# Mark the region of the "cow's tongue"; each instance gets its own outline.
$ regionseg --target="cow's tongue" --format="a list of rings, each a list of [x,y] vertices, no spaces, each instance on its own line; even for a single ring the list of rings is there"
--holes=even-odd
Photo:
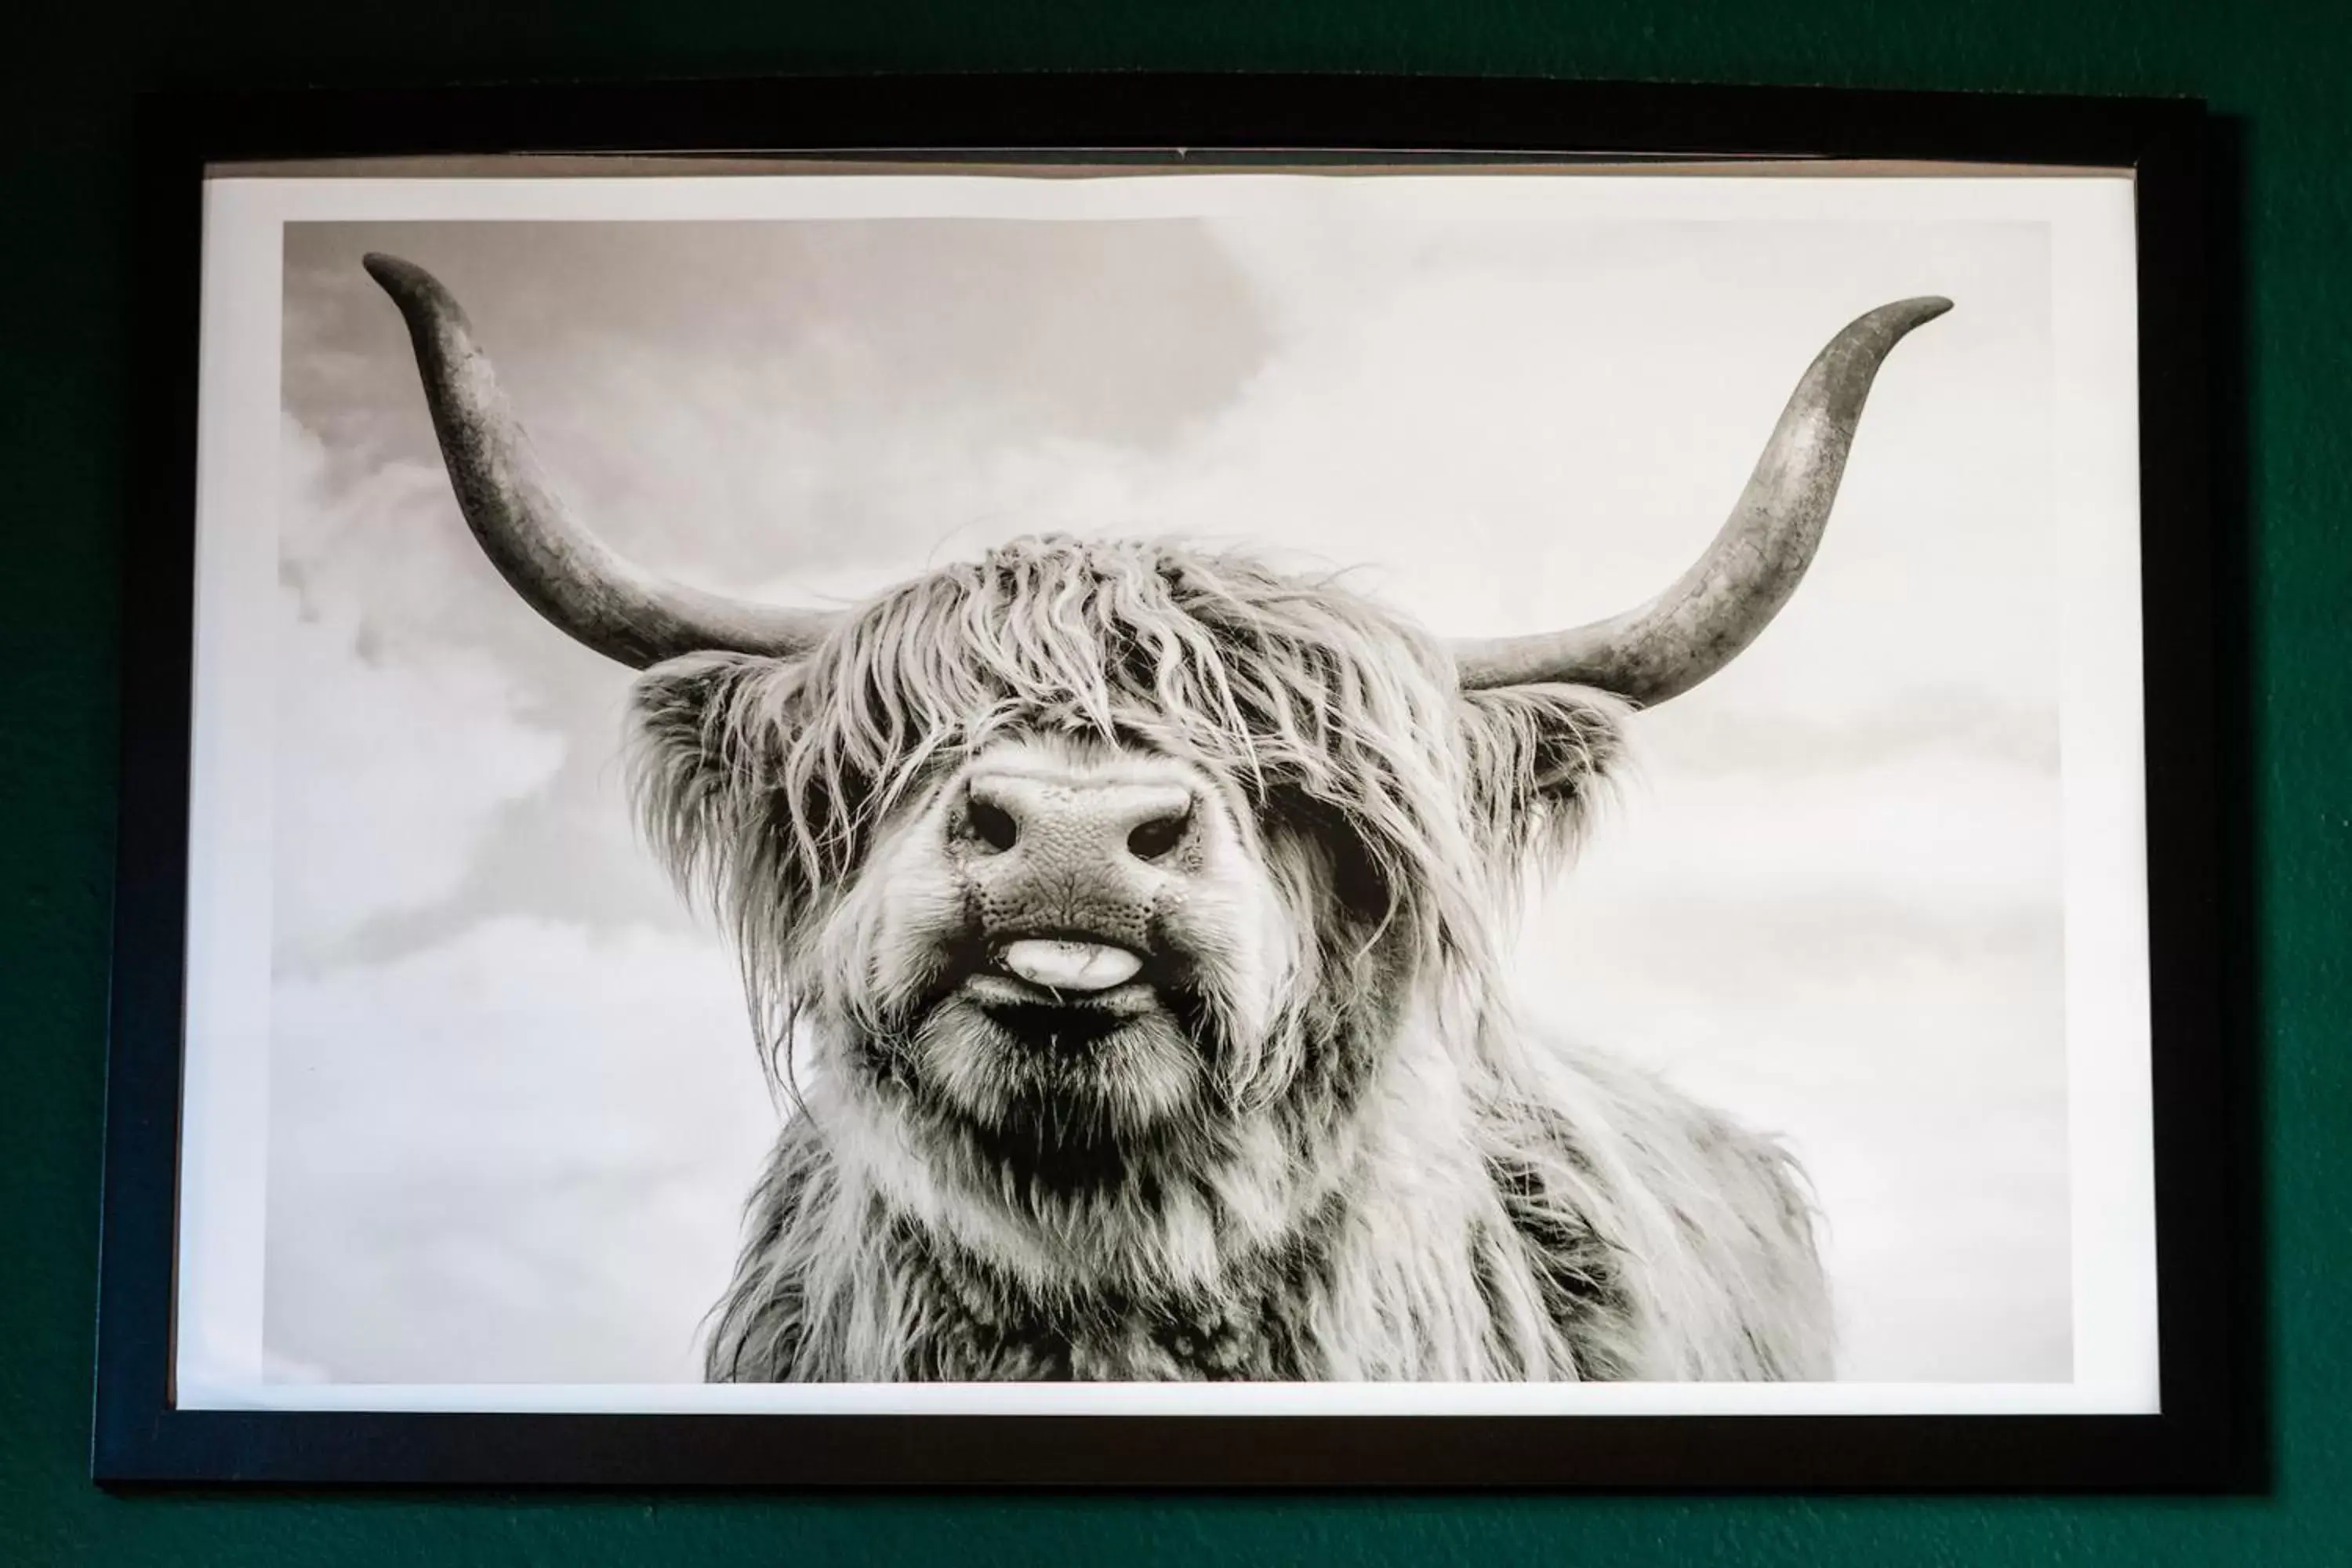
[[[1129,981],[1141,970],[1141,958],[1127,949],[1107,944],[1063,940],[1026,939],[1007,943],[996,953],[998,963],[1007,972],[1028,983],[1056,991],[1092,993],[1108,990]]]

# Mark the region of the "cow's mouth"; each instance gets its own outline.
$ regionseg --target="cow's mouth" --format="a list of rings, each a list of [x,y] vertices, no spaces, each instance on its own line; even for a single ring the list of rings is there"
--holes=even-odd
[[[1120,947],[1077,939],[1037,938],[1002,943],[990,951],[984,962],[967,973],[960,989],[994,1026],[1024,1046],[1055,1054],[1084,1050],[1140,1019],[1171,1011],[1154,973],[1143,956]]]
[[[1088,936],[1055,931],[1042,939],[1078,950],[1044,955],[1001,939],[961,945],[939,980],[928,1019],[918,1030],[920,1090],[988,1162],[1058,1190],[1114,1181],[1170,1125],[1195,1114],[1203,1073],[1213,1054],[1212,1008],[1185,955],[1167,951],[1103,954]]]
[[[1082,937],[1055,935],[1003,942],[969,951],[954,967],[944,991],[975,1010],[1014,1042],[1040,1052],[1060,1055],[1083,1052],[1130,1026],[1153,1019],[1182,1029],[1197,1012],[1197,1001],[1178,967],[1162,958]]]

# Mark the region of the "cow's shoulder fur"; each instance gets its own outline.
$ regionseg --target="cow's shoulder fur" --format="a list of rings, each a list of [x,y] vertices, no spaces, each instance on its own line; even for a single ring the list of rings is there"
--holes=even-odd
[[[1234,1257],[1213,1282],[1154,1293],[1126,1287],[1039,1286],[901,1205],[829,1135],[822,1103],[786,1124],[750,1205],[747,1243],[708,1341],[707,1374],[719,1381],[1222,1378],[1619,1379],[1806,1379],[1830,1376],[1831,1314],[1801,1173],[1779,1144],[1702,1106],[1648,1074],[1588,1053],[1517,1040],[1505,1069],[1416,1081],[1409,1071],[1388,1087],[1396,1114],[1373,1110],[1354,1165],[1311,1219],[1278,1243]]]
[[[1531,1052],[1549,1093],[1495,1107],[1480,1130],[1493,1179],[1545,1285],[1552,1317],[1565,1325],[1580,1377],[1614,1379],[1812,1380],[1832,1375],[1833,1312],[1817,1247],[1817,1214],[1802,1168],[1781,1142],[1692,1099],[1651,1073],[1608,1057],[1551,1042]]]

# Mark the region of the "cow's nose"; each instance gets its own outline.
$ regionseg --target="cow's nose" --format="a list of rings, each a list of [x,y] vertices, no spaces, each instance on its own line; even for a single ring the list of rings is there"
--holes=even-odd
[[[1013,773],[975,774],[969,782],[961,827],[982,851],[1074,868],[1106,860],[1149,863],[1162,860],[1183,841],[1194,805],[1191,792],[1179,784],[1055,779]]]

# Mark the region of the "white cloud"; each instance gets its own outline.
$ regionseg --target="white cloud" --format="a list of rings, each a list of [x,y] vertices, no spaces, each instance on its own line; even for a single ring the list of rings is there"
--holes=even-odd
[[[291,580],[278,588],[275,923],[280,954],[325,953],[372,918],[427,907],[456,891],[502,809],[548,783],[565,756],[563,737],[523,721],[517,686],[479,649],[417,636],[387,587],[386,562],[417,554],[411,542],[429,536],[447,485],[443,476],[392,467],[338,489],[318,439],[289,417],[281,447],[281,535]]]
[[[403,958],[281,980],[275,996],[268,1317],[272,1351],[341,1381],[692,1381],[697,1326],[725,1282],[740,1208],[776,1124],[727,961],[707,942],[639,930],[600,936],[573,926],[516,919],[490,921]]]

